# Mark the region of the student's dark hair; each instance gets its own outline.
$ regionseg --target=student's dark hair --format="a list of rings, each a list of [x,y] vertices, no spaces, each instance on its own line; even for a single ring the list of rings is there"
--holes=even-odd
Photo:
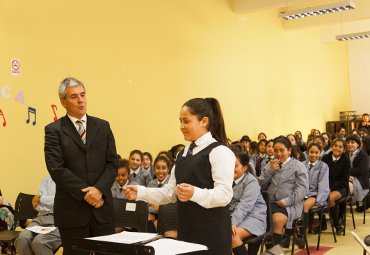
[[[125,159],[120,159],[122,160],[119,160],[117,169],[123,168],[127,170],[128,172],[129,170],[129,161]]]
[[[153,160],[152,159],[152,155],[148,152],[143,152],[143,157],[146,156],[150,159],[151,163]]]
[[[265,133],[261,132],[260,132],[257,137],[257,139],[260,135],[264,135],[265,138],[267,138],[267,135]]]
[[[342,128],[343,129],[346,131],[347,130],[343,127],[339,127],[337,130],[338,134]]]
[[[161,151],[157,154],[156,158],[162,155],[163,155],[169,159],[172,160],[172,157],[171,152],[167,151]]]
[[[366,136],[362,138],[363,146],[363,150],[365,150],[369,156],[370,154],[370,137]]]
[[[172,163],[167,157],[163,156],[159,156],[157,157],[156,157],[154,161],[153,166],[155,166],[157,162],[162,161],[164,161],[167,165],[168,169],[171,170],[172,164]]]
[[[279,136],[275,138],[274,141],[274,145],[278,143],[282,143],[287,149],[291,149],[292,147],[291,143],[287,137],[281,136]]]
[[[358,131],[363,132],[366,134],[368,134],[368,132],[367,128],[364,127],[362,128]]]
[[[118,160],[122,159],[121,155],[119,154],[117,154],[117,156]]]
[[[344,148],[344,152],[348,151],[347,150],[347,145],[345,141],[343,139],[339,138],[335,138],[332,142],[332,146],[337,142],[343,143],[342,144]]]
[[[249,163],[250,162],[250,158],[248,154],[244,152],[235,152],[234,150],[234,153],[237,159],[238,159],[242,166],[247,167],[247,172],[254,175],[253,171]]]
[[[251,140],[248,135],[246,135],[242,136],[242,138],[240,140],[240,142],[244,141],[249,142],[251,142]]]
[[[296,136],[293,134],[289,134],[285,137],[289,139],[288,137],[291,136],[293,137],[297,145],[298,141],[297,136]]]
[[[245,153],[245,151],[244,147],[240,144],[231,144],[229,147],[232,152],[234,152],[234,154],[241,153]]]
[[[258,151],[258,143],[256,141],[252,141],[250,144],[250,150],[257,151]]]
[[[301,150],[298,145],[292,145],[291,153],[291,157],[292,157],[300,161],[304,161],[305,159],[305,158]]]
[[[264,143],[266,147],[267,143],[267,140],[266,139],[262,139],[258,142],[257,151],[260,152],[259,149],[260,144],[263,143]]]
[[[316,139],[320,139],[323,145],[325,144],[325,140],[323,136],[322,135],[318,135],[313,137],[313,141]]]
[[[359,132],[360,131],[356,128],[355,128],[353,129],[352,129],[350,133],[353,134],[356,132],[357,135]]]
[[[140,156],[142,162],[143,158],[143,155],[142,151],[138,150],[134,150],[130,152],[129,158],[131,158],[132,155],[137,154]]]
[[[319,150],[321,153],[323,149],[321,145],[317,143],[314,142],[310,144],[307,149],[307,154],[311,148],[311,147],[316,146]]]
[[[218,100],[214,98],[194,98],[184,103],[183,107],[186,106],[190,109],[191,114],[196,115],[199,121],[206,117],[208,118],[208,129],[212,134],[215,139],[222,144],[228,146],[229,142],[226,135],[224,121],[221,109]]]
[[[179,151],[178,152],[179,148],[183,147],[184,149],[185,145],[181,144],[177,144],[177,145],[172,146],[170,150],[170,151],[172,155],[171,155],[174,160],[176,157],[176,155]]]
[[[266,142],[266,146],[270,143],[274,143],[274,139],[270,139]]]
[[[366,116],[369,117],[369,114],[365,113],[361,115],[363,116],[362,117]]]
[[[356,142],[360,147],[361,145],[361,139],[358,135],[354,134],[351,134],[347,136],[346,139],[347,144],[349,141],[353,141]]]

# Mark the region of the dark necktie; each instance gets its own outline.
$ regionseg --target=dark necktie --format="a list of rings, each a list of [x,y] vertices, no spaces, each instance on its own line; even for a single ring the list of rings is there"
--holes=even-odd
[[[158,188],[160,188],[164,186],[162,185],[164,184],[160,183],[158,184]]]
[[[269,155],[267,158],[267,164],[271,159],[271,157]]]
[[[77,120],[76,123],[78,126],[79,127],[78,130],[79,135],[84,144],[86,143],[86,133],[85,129],[83,125],[83,122],[81,120]]]
[[[232,186],[233,187],[237,184],[235,183],[237,182],[233,181]]]
[[[119,188],[120,194],[122,192],[123,188],[121,187]]]
[[[282,169],[283,163],[279,162],[279,168]]]
[[[187,157],[193,155],[193,150],[196,146],[197,145],[193,142],[192,142],[189,147],[188,151],[186,155]]]
[[[134,171],[133,174],[132,174],[135,179],[136,177],[136,173]]]
[[[309,167],[308,171],[310,171],[313,166],[313,164],[310,164]]]

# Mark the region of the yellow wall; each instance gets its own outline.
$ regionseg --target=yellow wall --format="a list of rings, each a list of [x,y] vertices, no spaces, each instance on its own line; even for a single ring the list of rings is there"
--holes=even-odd
[[[88,93],[88,113],[109,120],[116,138],[118,152],[125,157],[133,149],[148,150],[154,154],[183,140],[178,128],[178,113],[182,103],[193,97],[216,97],[221,101],[229,137],[233,140],[238,139],[244,134],[249,134],[253,139],[261,129],[270,137],[301,129],[305,136],[312,127],[324,129],[325,120],[337,119],[339,111],[349,107],[348,65],[346,44],[337,43],[321,43],[318,29],[291,31],[284,31],[276,11],[267,11],[238,16],[233,14],[227,0],[165,0],[147,1],[139,0],[103,1],[83,0],[78,1],[2,0],[0,7],[0,90],[5,84],[11,87],[11,97],[7,99],[0,95],[0,106],[7,118],[7,125],[4,129],[0,124],[1,190],[12,202],[19,191],[35,193],[41,178],[46,172],[43,155],[43,127],[53,120],[50,104],[57,104],[59,117],[65,113],[58,101],[57,86],[65,76],[75,76],[85,82]],[[11,58],[20,58],[22,67],[21,77],[11,77],[10,72],[10,62]],[[25,123],[28,105],[37,109],[37,125],[33,126]],[[26,103],[22,104],[14,100],[19,91],[23,91]]]

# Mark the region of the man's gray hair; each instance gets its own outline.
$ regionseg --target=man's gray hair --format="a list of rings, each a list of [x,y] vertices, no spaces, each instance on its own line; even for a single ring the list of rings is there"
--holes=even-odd
[[[61,99],[65,99],[66,97],[66,92],[67,88],[77,86],[82,86],[84,89],[85,90],[84,84],[80,81],[78,79],[71,77],[67,77],[69,78],[65,78],[61,83],[58,89],[59,98]]]

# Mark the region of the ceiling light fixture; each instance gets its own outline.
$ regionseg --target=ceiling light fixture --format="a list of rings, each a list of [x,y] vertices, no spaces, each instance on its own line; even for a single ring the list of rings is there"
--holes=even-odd
[[[279,13],[279,17],[284,19],[287,20],[293,20],[307,17],[316,16],[333,13],[345,11],[355,9],[356,7],[354,2],[350,1],[340,1],[342,2],[338,2],[330,4],[313,7],[306,8],[304,9],[300,9],[289,11]]]
[[[354,33],[339,35],[336,36],[336,39],[339,41],[346,41],[359,39],[363,39],[370,38],[370,31],[368,31],[366,32]]]

